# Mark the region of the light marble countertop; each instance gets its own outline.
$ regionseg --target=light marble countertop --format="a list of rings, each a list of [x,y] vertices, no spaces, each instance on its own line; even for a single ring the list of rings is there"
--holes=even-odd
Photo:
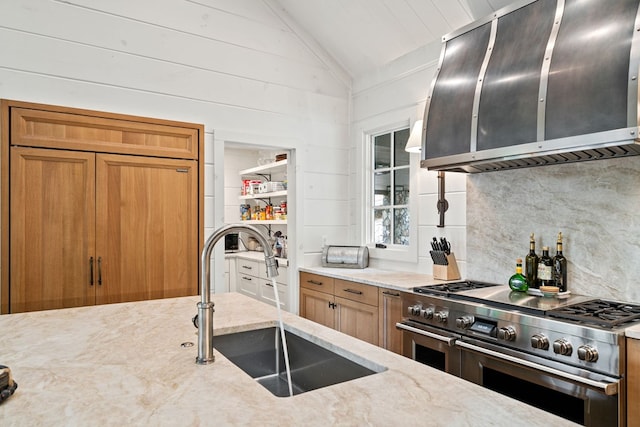
[[[190,318],[196,313],[197,297],[179,298],[26,313],[0,316],[0,362],[10,367],[19,386],[15,394],[0,406],[0,426],[78,426],[143,425],[164,426],[233,425],[324,426],[328,425],[381,426],[411,424],[441,426],[558,426],[574,424],[550,414],[289,313],[283,313],[284,326],[346,350],[351,354],[388,368],[384,372],[290,397],[280,398],[273,395],[216,351],[216,361],[209,365],[195,365],[196,347],[185,348],[180,345],[185,342],[197,343],[197,335]],[[215,308],[214,323],[216,335],[274,325],[278,315],[275,308],[236,293],[214,295]]]
[[[636,339],[640,339],[640,324],[639,324],[625,330],[625,333],[627,337]]]
[[[298,271],[312,273],[340,279],[356,281],[375,286],[404,291],[408,291],[415,287],[448,282],[435,279],[431,275],[419,273],[384,270],[373,268],[356,269],[340,268],[316,267],[300,267]]]

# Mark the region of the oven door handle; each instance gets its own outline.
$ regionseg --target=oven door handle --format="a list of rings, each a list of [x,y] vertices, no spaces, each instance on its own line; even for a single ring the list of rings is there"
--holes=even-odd
[[[447,337],[421,329],[417,328],[401,323],[396,323],[396,328],[405,330],[414,333],[438,340],[444,342],[449,346],[453,346],[455,344],[457,337]]]
[[[612,396],[618,394],[618,389],[619,385],[618,381],[612,380],[614,382],[603,382],[592,380],[549,367],[533,362],[515,357],[471,344],[463,341],[456,341],[455,345],[466,349],[480,353],[499,359],[504,360],[519,365],[528,367],[582,384],[586,385],[601,391],[608,396]]]

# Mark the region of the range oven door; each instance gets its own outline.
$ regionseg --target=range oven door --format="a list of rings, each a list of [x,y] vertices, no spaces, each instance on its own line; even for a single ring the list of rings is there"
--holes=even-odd
[[[580,424],[588,426],[625,426],[625,387],[623,378],[611,378],[595,374],[585,370],[546,361],[535,356],[507,349],[465,337],[463,340],[457,340],[455,346],[461,350],[461,376],[465,379]]]
[[[397,328],[403,331],[403,355],[424,364],[456,376],[460,376],[460,350],[454,345],[456,340],[459,336],[425,325],[408,320],[396,324]]]

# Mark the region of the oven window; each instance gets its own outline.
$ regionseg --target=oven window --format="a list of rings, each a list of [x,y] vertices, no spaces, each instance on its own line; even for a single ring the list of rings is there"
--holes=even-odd
[[[415,360],[421,363],[432,367],[437,369],[441,371],[446,371],[446,356],[444,353],[416,344],[415,345]]]
[[[585,421],[584,412],[584,400],[571,396],[562,393],[491,369],[485,366],[483,369],[483,385],[490,389],[544,410],[574,422],[584,425]]]

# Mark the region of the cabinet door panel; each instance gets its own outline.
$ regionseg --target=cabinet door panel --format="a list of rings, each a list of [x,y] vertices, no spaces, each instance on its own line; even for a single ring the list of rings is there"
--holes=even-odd
[[[10,309],[12,313],[37,310],[61,308],[95,304],[95,293],[90,284],[89,258],[94,256],[95,208],[94,201],[95,171],[94,154],[88,153],[41,149],[11,147],[10,255]]]
[[[395,327],[396,323],[402,321],[403,309],[400,292],[380,288],[379,325],[379,345],[384,348],[398,354],[402,354],[402,332]]]
[[[193,161],[111,155],[96,155],[96,254],[101,260],[102,285],[97,287],[97,304],[192,295],[198,294],[198,177],[197,162]]]
[[[378,345],[378,307],[352,301],[344,298],[336,297],[335,301],[337,305],[337,327],[336,329],[349,335],[355,337],[373,344]]]
[[[334,296],[328,294],[307,289],[301,287],[300,292],[300,316],[334,329],[335,327],[335,311],[329,304],[334,302]]]
[[[148,119],[141,122],[128,116],[74,109],[70,112],[65,108],[49,106],[49,110],[58,109],[63,111],[46,111],[35,108],[13,108],[11,114],[12,144],[17,145],[72,149],[72,150],[101,152],[190,159],[198,159],[198,130],[187,124]]]
[[[637,403],[640,402],[640,340],[627,338],[627,386],[627,421],[629,426],[635,426],[640,425],[640,408]]]

